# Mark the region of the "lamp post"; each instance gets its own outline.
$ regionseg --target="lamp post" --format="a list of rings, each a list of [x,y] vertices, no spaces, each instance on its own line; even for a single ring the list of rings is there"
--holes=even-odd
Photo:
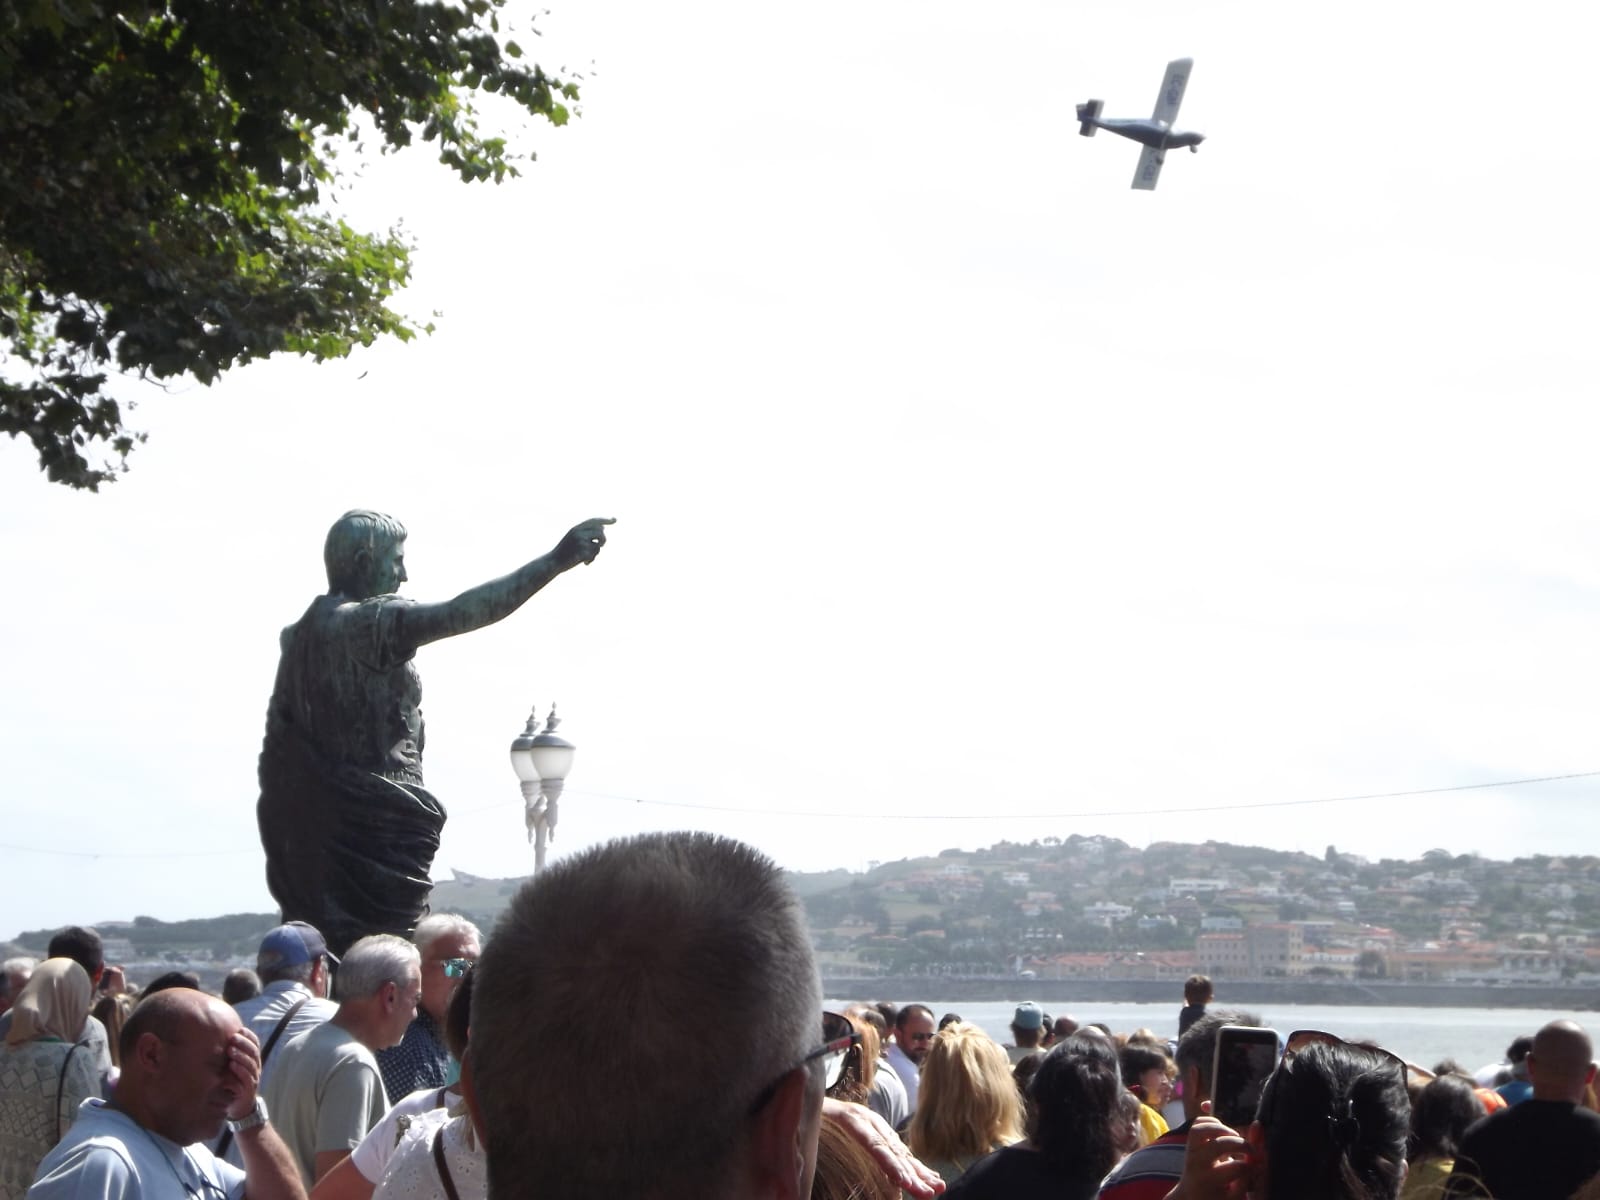
[[[531,711],[525,729],[510,745],[510,760],[519,780],[525,803],[525,820],[529,841],[535,844],[535,874],[544,867],[548,842],[558,821],[558,802],[577,747],[555,732],[560,723],[553,703],[544,729],[536,734],[537,708]]]

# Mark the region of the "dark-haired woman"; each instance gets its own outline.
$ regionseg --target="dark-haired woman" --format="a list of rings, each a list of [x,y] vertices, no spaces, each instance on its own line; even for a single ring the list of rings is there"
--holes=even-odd
[[[1117,1053],[1110,1042],[1096,1033],[1080,1032],[1053,1047],[1041,1062],[1029,1085],[1030,1111],[1027,1140],[1001,1150],[972,1166],[944,1195],[949,1200],[1092,1200],[1101,1181],[1120,1156],[1112,1134],[1121,1092]]]
[[[1294,1035],[1284,1058],[1264,1088],[1256,1119],[1243,1136],[1210,1117],[1198,1118],[1191,1129],[1183,1176],[1168,1200],[1217,1200],[1243,1193],[1245,1184],[1258,1200],[1396,1200],[1405,1174],[1410,1112],[1403,1063],[1386,1053],[1314,1034],[1317,1039],[1296,1048]]]
[[[1413,1107],[1408,1159],[1409,1169],[1399,1200],[1437,1200],[1445,1195],[1445,1185],[1453,1167],[1460,1141],[1467,1127],[1485,1114],[1472,1080],[1456,1074],[1442,1074],[1430,1081],[1420,1092]]]

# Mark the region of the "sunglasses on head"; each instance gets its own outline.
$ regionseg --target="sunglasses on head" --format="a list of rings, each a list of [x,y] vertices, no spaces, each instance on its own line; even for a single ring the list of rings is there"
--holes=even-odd
[[[776,1093],[784,1078],[797,1066],[804,1066],[820,1059],[823,1067],[823,1085],[825,1090],[834,1086],[840,1079],[849,1050],[860,1041],[860,1033],[848,1019],[839,1014],[825,1011],[822,1015],[822,1044],[810,1051],[797,1063],[788,1068],[760,1092],[748,1111],[752,1115],[764,1108]]]
[[[1395,1066],[1399,1074],[1402,1085],[1406,1082],[1408,1068],[1406,1063],[1395,1054],[1376,1046],[1351,1042],[1330,1033],[1314,1030],[1298,1030],[1289,1034],[1284,1043],[1284,1051],[1280,1062],[1310,1045],[1317,1044],[1352,1047],[1364,1050],[1379,1056]]]

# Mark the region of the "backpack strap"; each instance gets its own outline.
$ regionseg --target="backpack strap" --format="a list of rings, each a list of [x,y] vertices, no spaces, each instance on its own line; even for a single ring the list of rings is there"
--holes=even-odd
[[[279,1020],[262,1049],[261,1058],[263,1069],[270,1054],[280,1039],[292,1019],[311,997],[303,996],[290,1007]],[[234,1132],[230,1129],[224,1131],[213,1152],[214,1156],[219,1159],[223,1158],[231,1146]]]
[[[79,1042],[72,1045],[63,1059],[57,1082],[56,1111],[56,1142],[60,1141],[63,1135],[61,1107],[64,1096],[65,1079],[69,1064],[77,1050],[83,1047],[85,1043]]]

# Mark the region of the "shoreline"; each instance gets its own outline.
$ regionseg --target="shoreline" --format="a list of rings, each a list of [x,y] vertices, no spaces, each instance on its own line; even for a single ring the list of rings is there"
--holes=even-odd
[[[1375,1007],[1510,1008],[1555,1011],[1593,1011],[1600,1002],[1600,992],[1585,986],[1417,983],[1376,980],[1220,980],[1216,980],[1217,1004],[1283,1004]],[[1088,979],[959,978],[944,976],[878,976],[854,978],[825,976],[822,981],[825,996],[857,998],[932,994],[949,1001],[1019,1001],[1023,998],[1059,1004],[1081,1002],[1182,1003],[1182,980]]]

